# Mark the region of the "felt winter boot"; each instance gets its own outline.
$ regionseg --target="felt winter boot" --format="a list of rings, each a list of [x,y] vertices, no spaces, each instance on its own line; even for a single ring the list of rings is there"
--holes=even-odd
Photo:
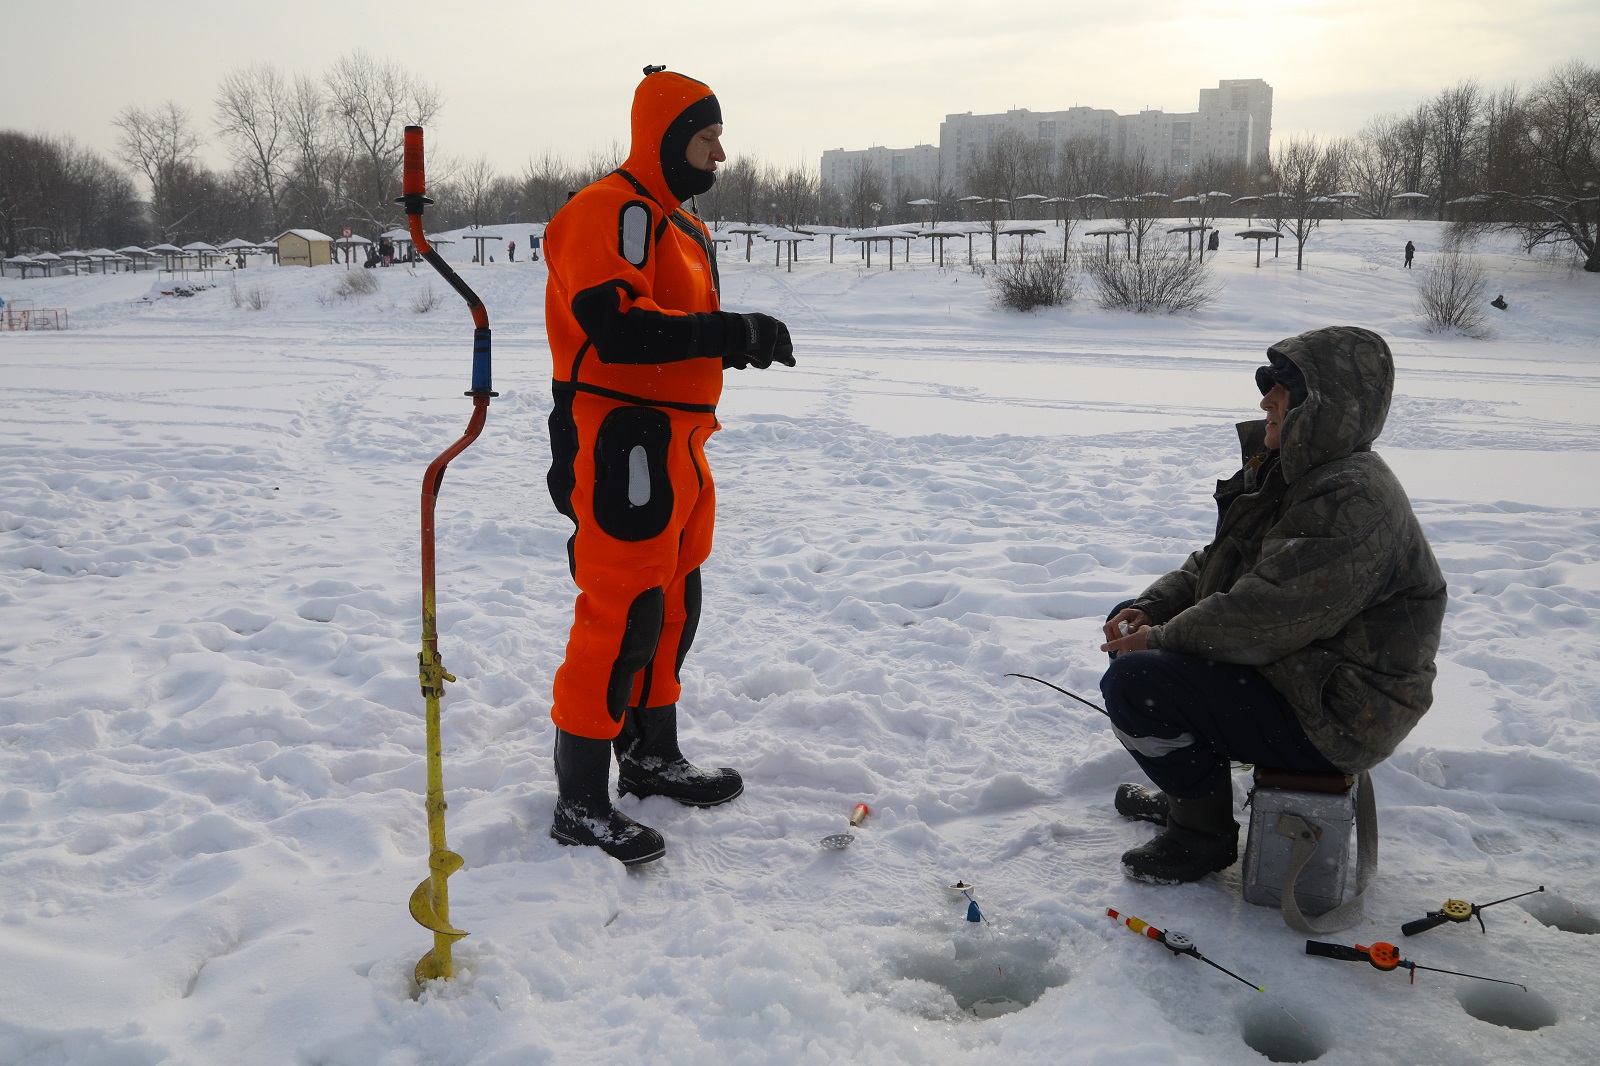
[[[562,844],[597,847],[626,865],[642,864],[661,858],[665,852],[664,840],[656,830],[640,824],[613,808],[607,791],[611,754],[609,741],[582,737],[557,729],[554,758],[559,794],[550,835]]]
[[[1169,801],[1165,793],[1153,790],[1137,784],[1123,782],[1116,790],[1114,804],[1116,811],[1123,816],[1164,826],[1168,823]]]
[[[688,762],[679,749],[677,738],[676,704],[630,711],[625,718],[623,731],[614,742],[618,760],[618,790],[620,795],[632,794],[641,798],[654,795],[664,796],[692,806],[713,806],[733,799],[743,792],[742,777],[732,768],[701,769]]]
[[[1234,820],[1231,782],[1225,770],[1213,792],[1196,800],[1167,796],[1168,814],[1166,830],[1145,844],[1124,853],[1121,859],[1125,874],[1133,879],[1156,884],[1174,884],[1195,881],[1212,872],[1223,870],[1237,861],[1238,823]]]

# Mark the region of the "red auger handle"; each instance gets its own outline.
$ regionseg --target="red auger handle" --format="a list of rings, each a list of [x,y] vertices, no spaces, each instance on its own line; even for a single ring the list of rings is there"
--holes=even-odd
[[[405,126],[403,140],[403,192],[406,196],[425,194],[426,188],[424,160],[423,127],[416,125]]]

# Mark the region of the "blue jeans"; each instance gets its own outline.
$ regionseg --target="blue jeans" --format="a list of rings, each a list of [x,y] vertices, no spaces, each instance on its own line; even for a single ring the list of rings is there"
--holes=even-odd
[[[1314,772],[1339,772],[1311,743],[1288,701],[1252,667],[1213,661],[1174,652],[1151,650],[1115,655],[1101,682],[1102,697],[1117,736],[1160,790],[1179,798],[1199,798],[1211,793],[1231,759],[1281,769]],[[1113,609],[1108,618],[1134,601],[1126,601]]]

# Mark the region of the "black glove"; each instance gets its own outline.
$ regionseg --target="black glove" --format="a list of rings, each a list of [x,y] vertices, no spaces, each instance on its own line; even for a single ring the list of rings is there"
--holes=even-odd
[[[750,366],[765,370],[775,361],[791,367],[795,365],[792,343],[788,329],[780,320],[761,313],[735,314],[725,312],[729,350],[722,358],[723,366],[729,369],[744,369]]]

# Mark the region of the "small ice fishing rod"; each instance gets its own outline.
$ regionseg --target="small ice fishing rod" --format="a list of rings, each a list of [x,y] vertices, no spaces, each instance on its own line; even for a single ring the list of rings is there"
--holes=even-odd
[[[1070,698],[1103,714],[1107,714],[1106,710],[1098,705],[1059,686],[1039,678],[1018,673],[1008,673],[1003,676],[1030,680],[1055,690]]]
[[[1305,950],[1308,955],[1331,958],[1342,961],[1366,961],[1379,970],[1390,971],[1400,967],[1410,971],[1411,984],[1415,982],[1415,971],[1426,970],[1495,983],[1502,983],[1515,986],[1527,991],[1527,987],[1521,983],[1427,966],[1402,958],[1396,946],[1385,942],[1378,942],[1368,946],[1358,944],[1353,947],[1311,940],[1307,940]]]
[[[1405,923],[1401,928],[1403,935],[1412,936],[1448,922],[1464,923],[1473,917],[1477,919],[1484,934],[1486,929],[1480,912],[1489,907],[1545,891],[1545,887],[1541,885],[1537,889],[1528,891],[1480,905],[1457,899],[1447,899],[1439,910],[1428,912],[1425,918]]]
[[[1157,942],[1175,954],[1190,956],[1213,967],[1257,991],[1265,993],[1264,987],[1256,985],[1202,955],[1188,935],[1180,932],[1162,931],[1135,917],[1121,915],[1118,911],[1108,908],[1106,914],[1114,920],[1119,920],[1133,931]]]

